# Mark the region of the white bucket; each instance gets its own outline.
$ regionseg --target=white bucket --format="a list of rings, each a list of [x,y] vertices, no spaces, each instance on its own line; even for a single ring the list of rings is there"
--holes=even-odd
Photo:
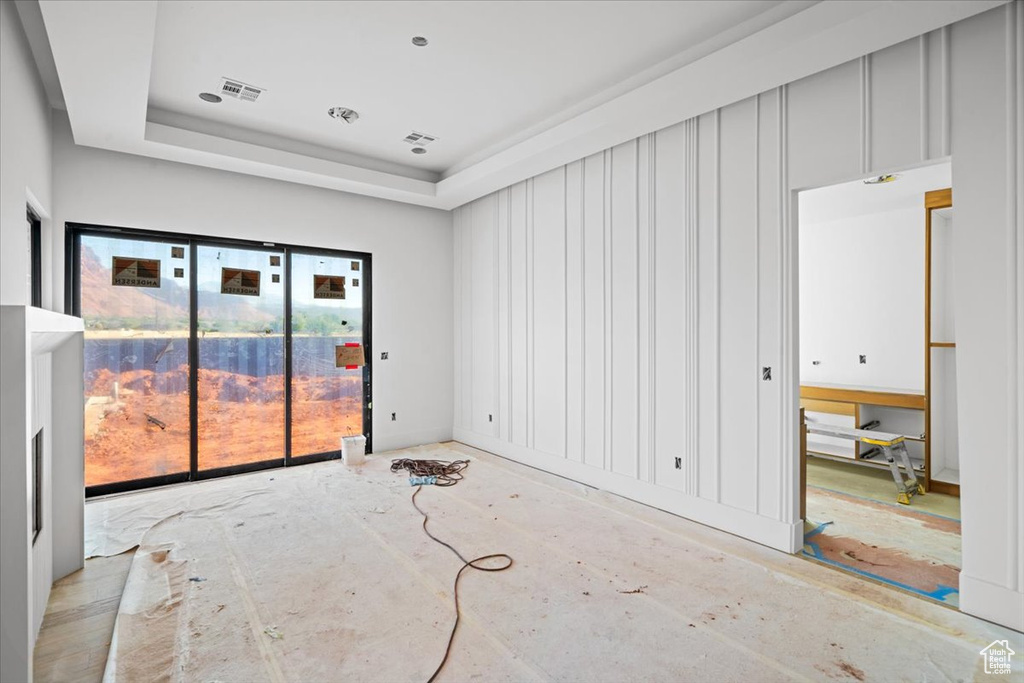
[[[362,435],[346,436],[341,438],[341,443],[342,459],[345,464],[351,466],[359,465],[365,462],[365,452],[366,438]]]

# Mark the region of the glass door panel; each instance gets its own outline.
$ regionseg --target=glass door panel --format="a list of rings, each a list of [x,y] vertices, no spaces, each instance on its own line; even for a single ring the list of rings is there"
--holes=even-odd
[[[85,480],[88,487],[190,472],[189,356],[189,248],[188,244],[85,234],[80,237],[78,266],[79,310],[84,323],[85,445]]]
[[[291,454],[296,457],[339,450],[341,436],[364,434],[363,391],[364,367],[336,367],[335,348],[340,345],[363,345],[363,293],[365,286],[363,261],[355,258],[291,252],[291,341],[292,355],[291,392]]]
[[[198,471],[282,459],[285,451],[284,340],[283,334],[284,302],[283,252],[231,247],[198,245],[197,250],[197,312],[198,368],[197,375]]]

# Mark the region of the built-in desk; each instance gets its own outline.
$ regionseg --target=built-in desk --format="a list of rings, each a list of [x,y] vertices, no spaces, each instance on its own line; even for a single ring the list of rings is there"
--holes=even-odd
[[[899,390],[874,387],[822,384],[809,384],[800,386],[800,405],[805,411],[807,423],[818,422],[856,428],[861,428],[877,420],[877,430],[905,435],[908,442],[908,449],[915,469],[927,483],[929,476],[926,448],[925,415],[926,399],[923,391]],[[807,453],[814,456],[855,463],[863,466],[887,469],[887,464],[873,449],[865,448],[853,441],[812,434],[807,435]]]

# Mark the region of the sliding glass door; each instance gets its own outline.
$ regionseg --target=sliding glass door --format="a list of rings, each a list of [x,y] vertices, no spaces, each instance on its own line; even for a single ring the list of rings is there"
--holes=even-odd
[[[364,434],[371,449],[370,336],[370,255],[251,243],[69,224],[69,311],[85,319],[85,443],[87,495],[93,495],[336,457],[342,436]]]
[[[363,260],[322,254],[292,252],[291,257],[291,343],[292,353],[291,394],[292,402],[291,433],[292,455],[301,456],[339,450],[341,436],[364,434],[363,407],[364,367],[338,365],[336,347],[362,346],[364,329],[362,295],[365,285]]]
[[[198,365],[197,378],[198,469],[202,471],[253,463],[283,459],[285,455],[284,335],[283,331],[284,309],[281,250],[270,251],[199,244],[196,248]]]
[[[189,336],[189,243],[82,234],[79,246],[78,273],[79,311],[85,326],[84,366],[85,370],[85,478],[88,488],[124,481],[154,479],[169,481],[190,471]]]

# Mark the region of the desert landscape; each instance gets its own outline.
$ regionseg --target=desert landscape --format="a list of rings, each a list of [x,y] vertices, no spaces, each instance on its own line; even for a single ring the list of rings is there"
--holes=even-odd
[[[86,486],[92,486],[186,472],[190,470],[188,289],[182,281],[164,277],[159,288],[116,287],[111,284],[111,270],[93,250],[83,245],[81,310],[85,325],[85,426]],[[199,289],[198,468],[204,470],[284,458],[285,449],[284,352],[283,319],[273,313],[275,302]],[[339,450],[341,436],[363,433],[362,404],[362,370],[343,370],[334,366],[334,345],[361,340],[361,312],[326,309],[322,307],[295,307],[292,325],[292,454],[298,456]]]

